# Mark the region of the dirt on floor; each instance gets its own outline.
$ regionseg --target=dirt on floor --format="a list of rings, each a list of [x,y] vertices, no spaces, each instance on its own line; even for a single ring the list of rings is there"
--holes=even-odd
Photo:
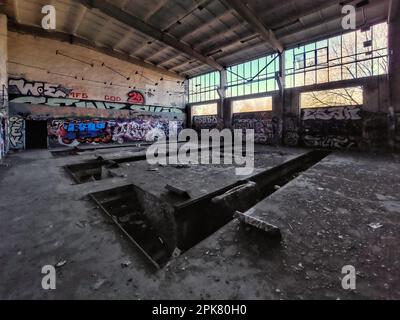
[[[175,183],[191,192],[193,199],[200,199],[208,194],[241,180],[232,174],[233,167],[161,167],[156,171],[149,171],[145,162],[123,163],[117,170],[125,173],[99,180],[77,184],[63,167],[93,160],[100,154],[88,151],[77,155],[54,156],[47,150],[16,153],[7,157],[5,166],[0,164],[0,299],[7,299],[400,299],[400,257],[398,247],[400,236],[400,156],[341,152],[334,152],[307,170],[297,174],[285,185],[277,186],[274,192],[244,213],[279,227],[282,238],[273,237],[262,231],[233,219],[202,241],[169,262],[158,271],[89,197],[89,193],[135,184],[161,198],[167,183]],[[304,154],[310,150],[264,147],[259,147],[256,151],[256,174],[283,164]],[[42,289],[41,283],[44,276],[41,269],[46,265],[57,266],[57,289],[48,291]],[[356,289],[345,290],[342,285],[343,269],[347,265],[353,266],[356,273]],[[111,159],[142,154],[144,150],[124,148],[105,152],[102,158]]]

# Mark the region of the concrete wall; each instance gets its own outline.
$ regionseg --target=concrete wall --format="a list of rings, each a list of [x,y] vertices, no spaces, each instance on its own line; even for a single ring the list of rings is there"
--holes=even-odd
[[[16,150],[25,149],[27,134],[25,120],[44,120],[48,122],[48,139],[50,147],[59,145],[74,146],[84,143],[121,143],[137,141],[151,141],[150,130],[165,130],[171,120],[180,128],[184,125],[186,100],[185,89],[182,78],[163,74],[82,47],[63,42],[12,32],[8,32],[8,39],[8,83],[10,102],[10,148]],[[106,125],[107,136],[103,137],[103,125]],[[90,130],[94,126],[95,130]]]
[[[8,32],[9,71],[10,78],[21,78],[29,82],[42,82],[59,85],[68,90],[66,98],[95,101],[104,101],[126,103],[130,101],[129,92],[135,88],[143,94],[145,98],[144,105],[184,108],[185,104],[185,98],[183,94],[178,94],[184,90],[183,86],[176,81],[184,80],[178,77],[172,78],[155,72],[82,47],[54,40],[30,36],[13,32]],[[49,96],[50,90],[41,95]],[[160,81],[161,77],[165,80]]]
[[[392,20],[389,24],[389,45],[390,49],[389,52],[390,60],[389,67],[390,87],[391,107],[390,114],[391,112],[390,121],[390,129],[389,133],[391,145],[394,149],[400,151],[400,17],[400,5],[397,5],[397,12],[394,12]]]
[[[7,95],[6,89],[8,77],[7,70],[7,61],[8,57],[7,50],[7,16],[0,14],[0,160],[2,160],[7,152],[8,146],[8,130],[7,99]]]
[[[341,81],[296,88],[286,89],[283,97],[278,91],[267,94],[273,98],[273,111],[236,114],[232,115],[230,122],[232,129],[255,129],[255,142],[274,145],[281,144],[289,146],[298,146],[316,148],[341,149],[380,150],[390,148],[390,99],[389,82],[387,76],[381,76],[361,79]],[[300,96],[302,92],[343,88],[352,86],[363,86],[364,103],[362,107],[349,106],[329,108],[300,109]],[[227,99],[224,104],[226,108],[231,109],[232,99]],[[197,120],[196,130],[202,129],[202,124]],[[255,95],[246,98],[256,98],[263,95]],[[225,127],[229,127],[226,123],[225,118]]]

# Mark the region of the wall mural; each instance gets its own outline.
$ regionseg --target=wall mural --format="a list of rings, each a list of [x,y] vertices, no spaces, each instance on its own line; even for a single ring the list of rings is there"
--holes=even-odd
[[[9,118],[9,141],[10,143],[9,148],[15,150],[24,149],[25,145],[25,122],[23,118],[16,116],[14,116]]]
[[[238,113],[233,115],[233,129],[240,129],[244,130],[249,129],[253,129],[254,131],[255,143],[272,144],[278,144],[280,140],[282,128],[281,121],[277,117],[273,117],[271,112],[250,112],[246,113]]]
[[[151,142],[168,135],[169,131],[169,121],[164,119],[159,119],[152,117],[143,117],[143,118],[124,120],[93,120],[71,119],[64,119],[52,120],[48,122],[48,134],[50,147],[55,147],[60,145],[73,147],[82,144],[115,143],[124,143],[144,141]],[[179,133],[183,127],[182,121],[171,122],[175,124],[175,127]]]

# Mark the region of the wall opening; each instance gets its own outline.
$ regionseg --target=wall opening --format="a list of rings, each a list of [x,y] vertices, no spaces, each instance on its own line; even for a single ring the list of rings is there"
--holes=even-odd
[[[272,97],[263,97],[259,98],[241,100],[237,100],[233,101],[233,113],[259,112],[266,111],[272,111]]]
[[[48,145],[48,141],[47,138],[48,134],[47,129],[47,121],[39,121],[25,120],[25,132],[26,136],[25,137],[26,149],[47,149]]]
[[[300,98],[300,109],[313,108],[336,107],[351,106],[363,106],[363,88],[359,86],[355,87],[351,87],[334,89],[315,91],[305,92],[301,93]]]
[[[192,116],[202,116],[217,115],[218,110],[217,105],[217,103],[214,103],[210,104],[206,104],[196,105],[192,106]]]

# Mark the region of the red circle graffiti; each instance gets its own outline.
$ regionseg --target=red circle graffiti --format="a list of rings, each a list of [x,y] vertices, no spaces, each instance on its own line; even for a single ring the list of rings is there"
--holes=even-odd
[[[143,104],[145,103],[145,99],[142,93],[139,92],[134,90],[135,91],[130,91],[128,94],[128,103],[137,104]]]

